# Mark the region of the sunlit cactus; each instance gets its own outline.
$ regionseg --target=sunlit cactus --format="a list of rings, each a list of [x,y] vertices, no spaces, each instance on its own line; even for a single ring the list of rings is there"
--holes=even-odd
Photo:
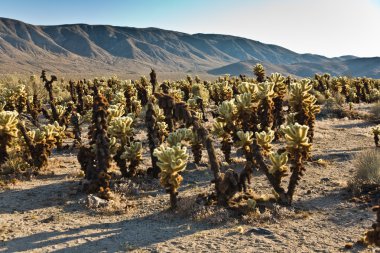
[[[237,112],[237,109],[233,99],[228,101],[223,101],[221,105],[220,105],[218,109],[219,115],[219,120],[227,123],[228,124],[232,124]]]
[[[238,86],[237,88],[239,93],[246,93],[255,94],[259,91],[258,90],[257,84],[253,83],[245,82],[241,82]]]
[[[125,176],[130,177],[132,177],[136,175],[137,169],[142,160],[142,143],[140,142],[132,142],[129,146],[125,146],[124,150],[125,150],[123,154],[121,155],[121,159],[125,159],[128,163],[129,161],[129,166],[128,171]]]
[[[289,169],[287,165],[288,159],[288,155],[286,152],[279,154],[280,153],[275,153],[271,152],[269,156],[271,163],[271,164],[269,167],[269,173],[273,174],[277,172],[281,174],[281,176],[285,176],[285,174],[288,170]]]
[[[133,134],[133,126],[132,128],[133,119],[129,117],[125,116],[121,117],[117,117],[112,119],[109,124],[108,131],[109,136],[117,138],[121,143],[122,146],[126,145],[129,141]]]
[[[290,89],[290,96],[289,103],[291,107],[293,112],[297,113],[295,117],[297,123],[302,125],[306,125],[310,127],[308,138],[311,143],[313,141],[315,120],[315,115],[320,112],[320,107],[316,103],[317,101],[315,97],[308,92],[313,88],[309,79],[304,79],[300,80],[302,81],[291,84]]]
[[[278,73],[273,73],[269,78],[270,82],[274,83],[274,96],[273,101],[274,105],[272,113],[274,118],[273,123],[272,130],[274,130],[276,139],[278,139],[279,138],[279,134],[280,126],[284,123],[285,119],[283,110],[283,106],[284,98],[287,93],[287,87],[285,81],[286,81],[285,77]]]
[[[185,169],[187,162],[188,158],[187,151],[186,147],[182,147],[178,146],[170,147],[161,146],[154,150],[154,154],[158,159],[157,165],[161,168],[160,176],[160,182],[162,186],[166,188],[167,191],[170,195],[170,201],[172,209],[177,207],[177,201],[178,189],[183,179],[179,173]]]
[[[262,64],[259,63],[257,64],[253,67],[253,71],[256,76],[256,81],[260,83],[265,81],[265,72],[264,68]]]
[[[169,133],[167,140],[167,142],[171,147],[179,145],[181,146],[182,141],[190,141],[191,139],[193,134],[191,130],[186,128],[180,128],[181,129],[177,129],[175,132]]]
[[[270,82],[265,82],[263,83],[259,83],[258,86],[258,97],[260,100],[257,110],[257,112],[258,118],[260,122],[260,126],[261,130],[267,130],[271,129],[273,122],[273,115],[272,113],[274,109],[273,97],[274,95],[274,83]]]
[[[38,170],[44,167],[48,164],[48,157],[50,156],[53,149],[58,143],[62,144],[64,134],[65,126],[60,126],[56,121],[55,124],[51,124],[43,126],[39,129],[27,131],[23,123],[17,125],[19,129],[23,137],[24,137],[25,143],[29,151],[31,159],[28,162]]]
[[[237,137],[240,139],[236,142],[235,141],[235,146],[241,148],[245,149],[249,149],[251,144],[253,143],[254,139],[252,138],[253,136],[253,132],[247,131],[249,132],[238,131],[237,133]]]
[[[286,148],[290,156],[291,160],[291,168],[292,174],[289,182],[287,195],[289,204],[291,203],[297,185],[304,173],[305,169],[303,162],[304,160],[309,158],[311,147],[308,136],[307,136],[309,128],[308,126],[296,123],[295,125],[289,125],[281,129],[284,133],[286,141]]]
[[[220,81],[222,82],[218,82],[211,85],[210,92],[210,98],[214,101],[216,105],[218,105],[222,102],[231,99],[233,95],[233,91],[231,86],[229,85],[228,81]]]
[[[301,125],[297,123],[294,125],[289,125],[285,127],[281,128],[284,134],[286,140],[287,148],[291,153],[293,153],[301,150],[302,151],[304,150],[309,151],[311,145],[307,136],[308,131],[309,127],[305,125]]]
[[[4,163],[8,156],[7,148],[11,143],[12,139],[17,138],[18,131],[17,127],[18,121],[18,113],[15,111],[1,111],[0,114],[0,164]]]
[[[270,130],[267,132],[264,131],[260,132],[256,132],[255,134],[257,143],[262,149],[264,154],[269,154],[271,151],[272,147],[271,143],[274,139],[274,131]]]
[[[109,112],[108,117],[108,121],[111,122],[114,118],[121,117],[125,115],[125,106],[123,104],[119,103],[119,104],[110,105],[108,111]]]

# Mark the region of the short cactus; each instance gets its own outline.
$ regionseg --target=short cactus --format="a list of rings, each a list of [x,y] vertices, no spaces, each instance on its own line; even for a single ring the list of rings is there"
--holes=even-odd
[[[124,159],[129,162],[129,166],[128,171],[125,176],[128,177],[132,177],[136,175],[137,169],[139,165],[142,160],[142,143],[140,142],[132,142],[130,145],[125,147],[124,150],[125,150],[123,154],[121,155],[121,159]]]
[[[17,138],[18,131],[17,127],[18,121],[18,113],[15,111],[1,111],[0,114],[0,164],[4,163],[8,156],[7,148],[10,144],[10,143],[13,138]]]
[[[186,147],[182,147],[178,146],[170,147],[161,146],[154,150],[154,154],[158,159],[157,165],[161,168],[160,177],[160,182],[162,186],[166,188],[167,191],[170,195],[170,201],[172,209],[177,207],[177,201],[178,189],[183,179],[179,173],[185,169],[187,162],[188,158],[187,151]]]

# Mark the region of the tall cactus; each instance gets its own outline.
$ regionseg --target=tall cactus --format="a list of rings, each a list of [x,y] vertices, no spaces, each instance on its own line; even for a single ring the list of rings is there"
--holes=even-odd
[[[257,78],[257,82],[261,83],[265,81],[265,70],[262,64],[259,63],[257,64],[253,67],[253,71]]]
[[[309,128],[308,126],[296,123],[295,125],[289,125],[282,128],[285,135],[286,143],[286,149],[290,155],[291,161],[291,168],[292,174],[289,182],[287,196],[288,194],[289,205],[291,202],[297,185],[304,173],[305,169],[303,161],[309,157],[311,146],[309,142],[309,138],[307,137]]]

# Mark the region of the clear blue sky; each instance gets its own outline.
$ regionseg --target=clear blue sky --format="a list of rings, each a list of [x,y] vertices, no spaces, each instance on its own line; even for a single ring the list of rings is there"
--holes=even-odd
[[[380,56],[380,0],[91,0],[60,0],[0,0],[0,16],[19,20],[36,25],[46,25],[80,23],[141,27],[155,27],[191,33],[217,33],[241,36],[267,43],[276,44],[300,53],[315,53],[330,56],[337,56],[350,54],[360,56]]]

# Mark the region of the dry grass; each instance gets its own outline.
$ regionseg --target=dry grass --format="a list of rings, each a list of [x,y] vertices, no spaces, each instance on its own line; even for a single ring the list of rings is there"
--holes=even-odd
[[[369,185],[380,185],[380,150],[376,149],[371,150],[363,152],[359,154],[355,157],[354,165],[356,169],[356,173],[350,183],[350,187],[353,191],[355,193],[361,192],[363,188]]]
[[[379,102],[375,104],[374,104],[370,110],[371,115],[373,120],[380,120],[380,104]]]

